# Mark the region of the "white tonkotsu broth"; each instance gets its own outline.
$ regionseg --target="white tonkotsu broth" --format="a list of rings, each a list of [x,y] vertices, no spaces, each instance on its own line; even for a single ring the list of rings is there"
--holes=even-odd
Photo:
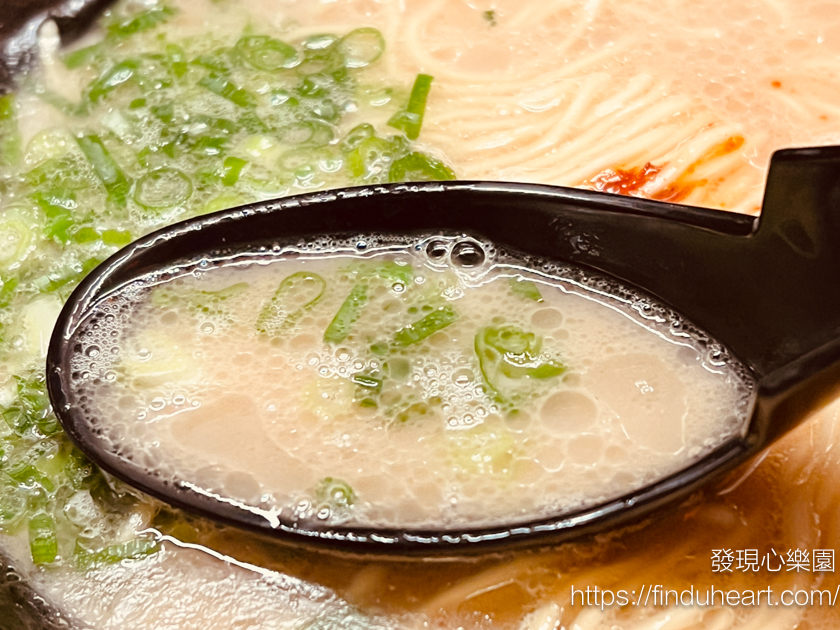
[[[266,265],[247,264],[250,257],[228,260],[206,272],[182,271],[179,279],[144,290],[134,286],[109,297],[75,339],[75,398],[84,397],[88,417],[113,449],[139,466],[243,504],[286,522],[308,519],[378,527],[435,529],[513,524],[591,506],[630,492],[681,469],[745,427],[749,388],[724,359],[712,360],[709,341],[674,314],[586,274],[532,262],[539,276],[485,242],[483,263],[460,267],[458,249],[475,240],[439,237],[401,246],[377,247],[366,237],[364,257],[344,249],[327,249],[322,256],[289,253]]]
[[[309,36],[375,26],[387,43],[382,58],[359,73],[360,97],[335,128],[339,139],[361,121],[384,127],[420,72],[434,76],[417,148],[449,164],[459,178],[538,182],[595,189],[757,214],[771,152],[783,147],[840,144],[840,5],[820,0],[293,0],[171,0],[176,15],[122,45],[125,56],[160,51],[161,43],[188,39],[208,53],[236,41],[246,29],[297,44]],[[840,404],[833,403],[765,453],[671,513],[658,515],[634,528],[553,549],[450,562],[395,562],[305,553],[235,529],[221,527],[128,492],[105,518],[89,488],[62,489],[55,506],[63,542],[56,562],[36,565],[32,559],[28,524],[0,528],[0,562],[12,567],[0,582],[0,628],[19,628],[18,584],[26,583],[55,609],[31,626],[126,630],[327,630],[386,629],[623,630],[836,628],[840,619],[835,605],[683,606],[675,603],[600,607],[572,602],[571,589],[639,590],[660,584],[665,589],[772,589],[777,600],[784,589],[838,589],[838,572],[801,571],[712,571],[712,552],[752,550],[775,561],[792,550],[837,549],[840,545]],[[47,27],[43,34],[42,68],[22,80],[17,112],[23,159],[17,170],[1,167],[0,217],[26,229],[0,234],[0,278],[5,292],[14,255],[22,255],[30,272],[0,309],[0,403],[4,416],[18,393],[17,375],[42,368],[45,343],[71,283],[60,287],[62,263],[78,271],[90,257],[104,258],[118,245],[74,244],[84,257],[43,234],[47,218],[30,196],[12,192],[24,175],[47,164],[41,175],[54,171],[50,158],[78,151],[72,133],[100,134],[132,179],[141,172],[134,150],[160,127],[150,116],[142,131],[131,130],[131,102],[153,94],[154,86],[118,88],[88,116],[62,106],[80,101],[99,73],[86,67],[67,69]],[[95,229],[129,230],[134,238],[190,214],[256,200],[353,183],[325,163],[320,171],[265,187],[249,172],[233,187],[195,185],[190,207],[145,211],[130,200],[126,208],[105,207],[100,182],[91,175],[99,206],[79,188],[76,213],[96,216]],[[156,553],[84,568],[74,565],[75,548],[100,539],[128,545],[139,538],[160,543]],[[61,434],[42,438],[32,437],[32,467],[57,475],[68,443]],[[253,164],[274,164],[285,147],[260,137],[235,148]],[[234,106],[196,91],[189,105],[215,117],[230,116]],[[0,486],[7,489],[6,447],[14,433],[0,420]],[[626,467],[604,443],[602,469]],[[39,504],[37,483],[24,476],[32,505]],[[192,155],[174,157],[168,166],[188,170]],[[77,46],[100,43],[105,33],[96,31]],[[616,314],[625,328],[645,332],[627,317]],[[553,289],[552,300],[580,299]],[[670,380],[692,368],[680,361]],[[229,375],[245,378],[238,368],[231,357]],[[562,327],[572,332],[564,305]]]

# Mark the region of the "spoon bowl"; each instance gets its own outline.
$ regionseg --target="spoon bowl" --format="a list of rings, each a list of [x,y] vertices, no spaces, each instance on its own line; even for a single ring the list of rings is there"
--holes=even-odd
[[[840,147],[777,151],[772,160],[761,218],[589,191],[537,185],[484,182],[457,182],[390,185],[321,192],[254,204],[184,221],[139,239],[107,260],[86,278],[69,299],[56,324],[47,358],[48,389],[56,414],[73,441],[103,469],[135,487],[173,505],[225,523],[265,533],[294,545],[353,553],[395,556],[464,556],[514,548],[555,544],[629,524],[677,502],[762,450],[832,398],[840,383]],[[743,364],[756,384],[747,429],[680,471],[633,492],[595,506],[528,522],[477,528],[457,527],[444,531],[381,529],[299,522],[265,515],[233,501],[222,500],[187,483],[170,483],[112,449],[81,410],[72,384],[70,364],[74,334],[105,297],[131,282],[171,268],[176,262],[224,252],[252,251],[329,235],[380,234],[410,235],[444,232],[469,234],[527,254],[590,269],[642,290],[686,317],[718,341]]]

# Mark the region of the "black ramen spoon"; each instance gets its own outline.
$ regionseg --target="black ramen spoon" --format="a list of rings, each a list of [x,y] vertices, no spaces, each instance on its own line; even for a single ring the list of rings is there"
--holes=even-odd
[[[61,313],[50,344],[47,367],[49,392],[56,414],[74,442],[107,472],[172,505],[230,524],[269,534],[292,544],[366,554],[457,556],[527,546],[552,544],[622,526],[676,502],[762,450],[832,398],[840,383],[840,147],[783,150],[773,155],[761,218],[587,191],[526,184],[479,182],[429,183],[364,187],[303,195],[236,208],[179,223],[138,240],[104,262],[80,284]],[[185,484],[170,483],[112,450],[81,411],[69,366],[74,336],[102,299],[125,284],[162,271],[182,260],[299,242],[325,235],[465,233],[528,254],[594,270],[644,291],[681,314],[724,345],[745,366],[756,383],[748,426],[743,436],[733,437],[684,469],[628,495],[591,507],[529,522],[478,528],[460,527],[445,531],[389,530],[278,519],[271,521],[241,506],[200,493]]]

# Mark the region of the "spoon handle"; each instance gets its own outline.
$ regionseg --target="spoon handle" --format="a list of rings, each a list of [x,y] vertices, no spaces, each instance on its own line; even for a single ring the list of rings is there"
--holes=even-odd
[[[581,196],[578,208],[571,194],[565,194],[544,217],[541,231],[535,227],[528,238],[542,241],[545,253],[566,258],[630,282],[659,298],[716,338],[751,370],[757,381],[758,394],[754,418],[757,440],[767,444],[789,430],[836,393],[840,382],[840,146],[780,150],[772,157],[761,217],[756,221],[745,216],[665,204],[639,199],[622,201]],[[528,225],[527,213],[518,212],[516,232]]]

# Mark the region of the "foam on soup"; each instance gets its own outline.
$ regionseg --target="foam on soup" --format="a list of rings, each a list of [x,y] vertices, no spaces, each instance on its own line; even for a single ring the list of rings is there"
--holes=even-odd
[[[667,308],[615,282],[574,268],[527,259],[464,236],[430,237],[397,243],[370,236],[356,240],[363,245],[332,244],[316,251],[293,247],[255,261],[252,255],[182,266],[168,277],[139,282],[109,297],[79,334],[74,365],[79,397],[86,396],[85,410],[114,450],[171,480],[288,522],[312,520],[368,526],[440,528],[515,523],[591,506],[632,491],[678,471],[744,429],[751,387],[739,365],[717,344]]]

